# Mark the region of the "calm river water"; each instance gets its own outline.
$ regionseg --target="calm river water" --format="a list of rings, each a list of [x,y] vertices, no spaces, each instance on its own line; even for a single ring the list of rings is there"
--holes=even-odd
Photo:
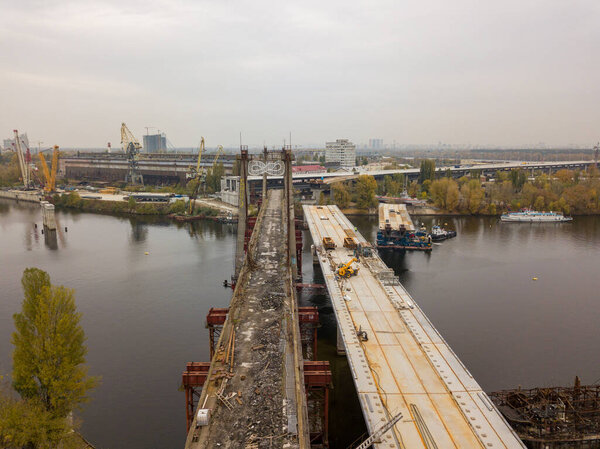
[[[82,213],[56,213],[61,229],[55,242],[46,243],[40,231],[41,211],[34,205],[0,200],[0,374],[10,374],[12,314],[19,311],[22,297],[20,278],[25,267],[36,266],[49,272],[54,283],[74,288],[88,341],[90,373],[101,376],[103,381],[81,414],[83,434],[100,449],[182,448],[185,437],[184,396],[178,389],[185,361],[208,361],[208,331],[203,327],[209,307],[227,307],[232,292],[221,285],[232,274],[235,227],[211,222],[177,225],[161,220],[120,218]],[[577,373],[585,384],[600,379],[600,364],[597,357],[600,341],[600,219],[596,217],[576,217],[573,224],[503,224],[492,218],[457,217],[429,218],[422,219],[429,226],[434,220],[457,230],[459,237],[436,246],[431,254],[414,253],[382,255],[485,390],[491,391],[505,388],[570,384]],[[343,358],[336,358],[334,317],[326,296],[302,293],[300,303],[319,305],[321,315],[319,358],[334,361],[334,409],[343,410],[344,420],[332,420],[333,447],[344,447],[360,433],[360,414]],[[350,217],[362,233],[374,240],[376,231],[376,217]],[[313,274],[309,246],[305,244],[304,281],[319,280],[320,273]],[[347,426],[347,415],[352,415],[356,426]]]

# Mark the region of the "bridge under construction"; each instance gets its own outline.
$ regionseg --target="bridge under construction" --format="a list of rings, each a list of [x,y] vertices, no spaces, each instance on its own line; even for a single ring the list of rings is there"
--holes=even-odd
[[[183,374],[188,426],[186,449],[214,448],[327,448],[328,394],[332,378],[327,362],[316,361],[316,329],[307,340],[302,326],[319,320],[317,311],[298,308],[296,294],[300,279],[301,236],[294,216],[290,150],[258,156],[253,160],[243,148],[240,160],[240,213],[233,297],[229,309],[212,309],[207,318],[211,344],[211,362],[189,362]],[[469,372],[425,315],[373,249],[336,206],[304,206],[304,216],[315,244],[315,256],[322,271],[338,324],[338,346],[347,356],[363,415],[370,437],[357,447],[428,449],[456,448],[515,449],[525,447]],[[264,181],[260,211],[256,219],[248,217],[247,176],[262,171]],[[284,179],[284,190],[267,190],[266,176],[276,174]],[[326,237],[329,244],[326,249],[321,243]],[[347,275],[340,274],[342,264]]]
[[[375,252],[361,253],[360,247],[369,247],[368,243],[336,206],[304,206],[304,214],[316,247],[317,255],[337,319],[341,344],[347,356],[367,427],[372,432],[400,411],[404,417],[373,447],[390,448],[521,448],[525,447],[469,372],[391,271]],[[355,256],[359,258],[357,275],[344,278],[336,274],[337,268]],[[327,237],[333,240],[335,247],[328,250],[318,243]],[[357,249],[353,250],[344,242],[351,236]]]

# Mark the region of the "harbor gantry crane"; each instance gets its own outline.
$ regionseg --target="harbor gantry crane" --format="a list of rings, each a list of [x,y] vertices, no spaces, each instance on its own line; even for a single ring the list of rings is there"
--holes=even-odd
[[[56,175],[58,164],[59,150],[58,152],[59,147],[55,145],[52,150],[53,150],[52,157],[52,164],[50,170],[49,169],[44,156],[43,152],[50,150],[45,150],[39,151],[39,155],[43,173],[45,180],[44,187],[44,191],[48,193],[55,191]]]
[[[31,166],[30,168],[31,160],[31,156],[29,148],[26,148],[26,152],[23,152],[19,135],[18,130],[14,130],[15,140],[15,151],[16,151],[23,182],[24,188],[28,190],[31,186]]]
[[[121,130],[121,143],[124,151],[127,156],[128,164],[128,172],[125,181],[133,185],[139,184],[143,185],[143,177],[139,170],[138,162],[141,145],[128,128],[125,123],[122,123]]]

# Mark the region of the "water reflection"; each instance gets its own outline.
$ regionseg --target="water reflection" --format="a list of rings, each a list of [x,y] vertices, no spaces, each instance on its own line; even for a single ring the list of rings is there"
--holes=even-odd
[[[148,226],[147,222],[143,222],[135,217],[129,219],[131,227],[131,236],[130,240],[135,243],[141,243],[146,241],[148,234]]]
[[[58,248],[57,237],[57,230],[53,230],[45,229],[44,232],[44,239],[46,247],[47,247],[51,250],[57,250]]]

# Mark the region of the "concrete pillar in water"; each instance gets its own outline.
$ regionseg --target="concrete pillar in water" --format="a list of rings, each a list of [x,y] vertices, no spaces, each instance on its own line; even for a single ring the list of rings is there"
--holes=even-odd
[[[235,264],[234,279],[236,282],[245,257],[244,249],[245,237],[248,213],[248,188],[247,184],[248,172],[248,151],[247,146],[241,146],[240,163],[240,180],[238,188],[239,192],[239,214],[237,230],[236,253]]]
[[[340,331],[339,325],[338,324],[337,331],[337,340],[336,344],[337,354],[340,355],[346,355],[345,347],[343,342],[343,338]]]
[[[56,230],[55,209],[54,205],[46,201],[41,201],[40,204],[42,209],[43,225],[46,230]]]

